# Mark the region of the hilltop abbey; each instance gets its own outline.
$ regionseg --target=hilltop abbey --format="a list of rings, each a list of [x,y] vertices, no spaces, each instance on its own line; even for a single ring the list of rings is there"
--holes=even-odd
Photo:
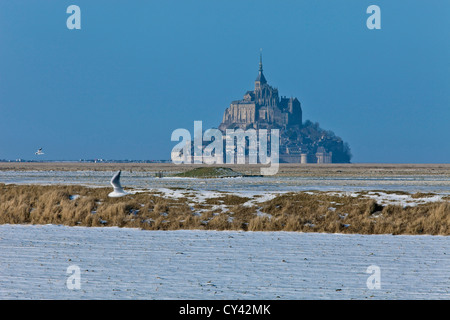
[[[298,99],[294,97],[288,98],[283,96],[279,97],[278,89],[273,87],[268,84],[263,72],[262,56],[260,54],[259,71],[254,83],[254,90],[246,92],[242,100],[232,101],[230,105],[224,112],[222,122],[218,127],[224,134],[227,129],[280,129],[280,148],[279,152],[280,162],[295,163],[315,163],[350,162],[351,156],[349,146],[332,132],[321,129],[318,124],[310,121],[303,122],[301,105]]]
[[[267,130],[268,143],[271,147],[269,153],[277,158],[282,163],[350,163],[351,155],[349,146],[345,143],[331,131],[320,129],[319,124],[308,121],[303,121],[301,104],[298,99],[294,97],[288,98],[284,96],[279,96],[278,89],[269,85],[263,73],[262,56],[260,56],[259,71],[254,83],[254,90],[245,92],[243,99],[232,101],[229,107],[224,112],[222,122],[216,130],[219,134],[214,137],[214,142],[208,143],[213,140],[204,138],[202,133],[199,137],[198,132],[203,132],[200,120],[197,129],[194,121],[194,140],[186,129],[172,135],[172,141],[176,141],[177,137],[184,139],[172,151],[172,160],[181,163],[202,163],[206,158],[208,162],[218,158],[219,163],[239,163],[233,160],[240,156],[249,160],[255,156],[250,147],[250,139],[238,146],[234,144],[234,137],[228,145],[227,132],[228,128],[233,132],[263,131]],[[276,135],[278,144],[272,151],[271,133],[273,128],[279,131]],[[214,156],[205,154],[206,149],[210,152],[214,149]]]
[[[252,91],[247,91],[242,100],[232,101],[230,107],[224,112],[222,124],[218,128],[223,131],[227,128],[239,128],[246,130],[251,128],[256,129],[285,128],[294,126],[299,127],[302,125],[302,111],[300,103],[297,98],[289,98],[283,97],[279,98],[278,89],[271,87],[268,83],[263,73],[262,56],[260,56],[259,71],[258,75],[255,81],[255,89]]]

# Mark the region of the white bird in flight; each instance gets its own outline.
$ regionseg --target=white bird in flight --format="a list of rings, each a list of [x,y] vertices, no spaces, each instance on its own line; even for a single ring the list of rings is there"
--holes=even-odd
[[[42,148],[39,148],[37,152],[34,153],[37,155],[42,155],[45,153],[42,152]]]
[[[128,194],[128,193],[124,191],[120,183],[120,178],[121,170],[119,170],[112,178],[110,182],[111,186],[112,185],[114,189],[114,191],[108,194],[109,197],[120,197]]]

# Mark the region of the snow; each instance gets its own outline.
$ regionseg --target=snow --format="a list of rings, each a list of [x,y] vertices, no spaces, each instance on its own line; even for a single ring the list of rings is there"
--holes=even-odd
[[[378,192],[368,192],[367,197],[371,198],[377,201],[378,204],[384,205],[391,204],[396,205],[400,205],[404,207],[409,206],[416,206],[419,204],[423,204],[431,202],[437,202],[442,201],[442,195],[436,195],[428,197],[424,197],[412,198],[412,195],[408,194],[401,194]]]
[[[430,196],[425,196],[413,198],[413,194],[408,194],[398,193],[392,192],[388,193],[380,191],[371,191],[359,193],[360,192],[352,192],[344,191],[340,192],[334,191],[328,191],[330,192],[325,192],[325,194],[337,196],[343,196],[358,197],[370,199],[374,199],[378,204],[383,205],[399,205],[404,207],[409,206],[416,206],[420,204],[424,204],[434,202],[441,202],[445,194],[437,194]],[[305,193],[311,194],[313,193],[306,192]]]
[[[130,191],[130,193],[145,192],[149,192],[160,193],[163,197],[176,200],[184,198],[189,198],[191,209],[197,204],[201,204],[205,202],[209,199],[219,199],[228,195],[231,195],[250,199],[241,205],[243,206],[250,207],[273,199],[287,192],[284,191],[280,192],[266,192],[250,191],[230,192],[220,191],[202,190],[180,189],[158,188],[148,190],[138,190]],[[230,209],[225,205],[215,205],[210,208],[202,210],[196,210],[200,212],[210,210],[215,210],[220,209],[224,212],[226,212]]]
[[[432,236],[351,235],[283,232],[254,232],[181,230],[173,231],[148,231],[105,227],[95,228],[57,226],[0,225],[0,299],[450,299],[450,237]],[[382,205],[395,204],[406,206],[441,200],[443,196],[450,194],[450,181],[448,177],[429,177],[352,179],[284,177],[270,177],[237,179],[155,178],[152,173],[124,172],[122,181],[125,188],[129,187],[131,193],[156,192],[173,200],[187,198],[192,207],[209,199],[233,195],[250,198],[242,206],[257,206],[257,216],[272,217],[261,211],[260,204],[286,192],[326,193],[332,195],[372,198]],[[91,187],[108,186],[113,172],[82,171],[78,172],[0,172],[1,183],[66,184],[86,185]],[[370,290],[366,284],[369,275],[365,271],[371,266],[379,266],[381,271],[381,289]],[[67,289],[68,268],[75,265],[81,269],[81,290]],[[412,198],[414,192],[438,193],[434,195]],[[209,210],[228,210],[227,205],[215,204]],[[335,210],[339,203],[332,203],[328,210]],[[80,195],[71,195],[69,199],[76,200]],[[196,209],[200,216],[204,209]],[[340,215],[343,220],[347,213]]]
[[[233,192],[205,190],[179,189],[158,188],[156,189],[133,191],[136,192],[152,192],[161,193],[163,197],[175,199],[189,198],[191,207],[192,205],[204,203],[207,199],[211,199],[223,197],[227,195],[233,195],[250,199],[241,205],[247,207],[257,206],[262,203],[269,201],[281,195],[288,193],[288,191],[241,191]],[[374,199],[379,205],[400,205],[404,207],[409,206],[415,206],[426,203],[442,201],[444,194],[438,194],[430,196],[426,196],[413,198],[411,194],[398,193],[392,192],[388,193],[380,191],[354,192],[344,191],[321,191],[325,194],[333,196],[345,196],[358,197],[370,199]],[[302,191],[307,194],[315,195],[315,192],[307,191]],[[329,207],[329,211],[335,211],[336,207]],[[340,205],[339,203],[331,202],[335,205]]]
[[[235,195],[243,197],[247,197],[251,199],[242,205],[245,206],[250,207],[254,205],[272,200],[278,196],[282,195],[283,194],[287,192],[241,192],[239,193],[234,193]]]
[[[254,232],[181,230],[173,231],[147,231],[106,227],[94,228],[47,225],[43,226],[21,225],[0,225],[0,299],[450,299],[450,237],[439,236],[350,235],[283,232]],[[369,289],[366,284],[369,274],[365,272],[369,266],[379,266],[381,273],[381,289]],[[80,289],[69,290],[66,284],[70,274],[66,272],[70,266],[80,267]]]

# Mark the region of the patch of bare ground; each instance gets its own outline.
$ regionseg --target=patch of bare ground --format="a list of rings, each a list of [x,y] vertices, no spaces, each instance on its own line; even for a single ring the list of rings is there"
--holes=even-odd
[[[210,198],[193,204],[193,199],[188,197],[170,198],[156,192],[139,192],[119,198],[108,198],[109,188],[90,188],[82,186],[68,186],[10,185],[0,184],[0,224],[62,224],[72,226],[112,226],[159,230],[195,229],[216,230],[281,231],[374,234],[415,234],[450,235],[450,199],[443,197],[441,201],[431,202],[404,207],[399,205],[380,205],[374,200],[365,197],[323,192],[295,192],[279,195],[269,201],[248,204],[251,198],[228,194]],[[415,194],[414,198],[428,197],[432,194]]]

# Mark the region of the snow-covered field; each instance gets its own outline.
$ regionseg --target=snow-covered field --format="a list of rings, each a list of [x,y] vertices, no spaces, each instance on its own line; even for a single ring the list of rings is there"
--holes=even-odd
[[[157,231],[144,231],[135,229],[70,227],[50,225],[41,226],[19,225],[0,225],[0,299],[450,299],[450,238],[441,236],[354,235],[275,232]],[[376,275],[365,272],[379,267],[380,288],[369,289],[367,279]],[[68,285],[79,283],[81,288],[68,289]]]
[[[280,232],[194,231],[144,231],[135,229],[70,227],[60,226],[0,225],[0,299],[450,299],[450,237],[431,236],[353,235]],[[351,195],[375,199],[380,204],[414,205],[439,200],[450,194],[450,179],[446,176],[427,176],[347,178],[323,177],[270,177],[215,179],[155,178],[152,173],[129,172],[123,171],[121,183],[130,192],[157,192],[168,198],[186,198],[194,204],[229,193],[249,198],[248,205],[269,200],[281,193],[298,191],[313,192],[320,191],[338,195]],[[37,184],[72,184],[110,187],[109,182],[113,172],[78,171],[69,172],[49,171],[1,171],[0,183]],[[365,271],[379,268],[381,288],[370,289],[366,282],[372,274]],[[78,269],[80,288],[68,289],[67,281],[77,275]],[[411,194],[416,192],[432,193],[413,198]]]
[[[265,192],[284,191],[291,192],[312,190],[329,191],[345,191],[349,192],[373,190],[386,190],[412,192],[430,192],[442,194],[450,194],[450,179],[447,175],[437,176],[411,175],[407,176],[353,177],[348,176],[340,177],[325,176],[315,177],[282,177],[272,176],[260,177],[205,179],[195,178],[177,178],[171,177],[155,178],[154,172],[135,172],[123,171],[121,177],[121,183],[126,188],[150,189],[173,188],[183,188],[197,190],[235,192]],[[109,182],[115,172],[105,171],[0,171],[0,183],[31,184],[74,184],[91,186],[110,187]]]

